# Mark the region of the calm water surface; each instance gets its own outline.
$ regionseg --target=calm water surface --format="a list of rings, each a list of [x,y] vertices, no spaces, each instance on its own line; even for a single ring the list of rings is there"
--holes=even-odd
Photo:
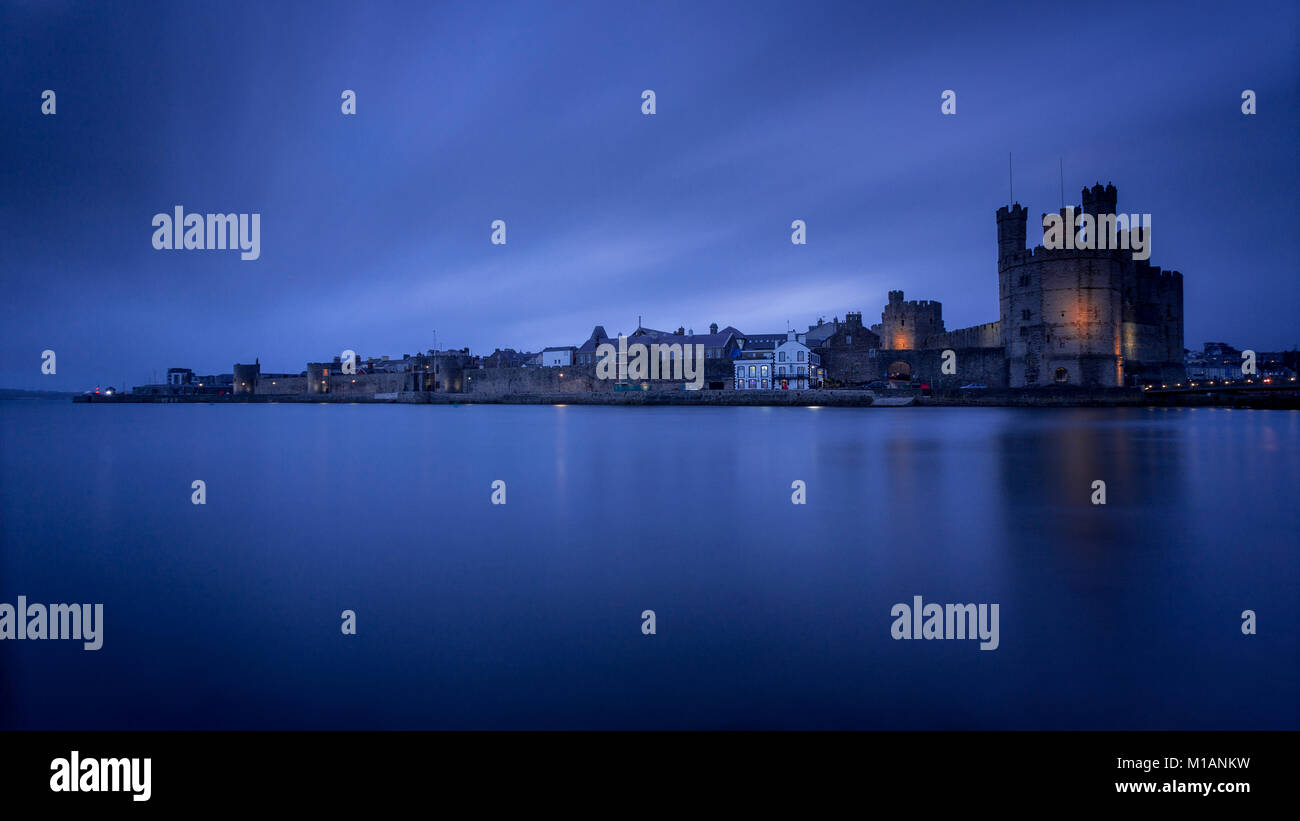
[[[1206,409],[1114,410],[538,407],[534,406],[76,405],[68,402],[0,401],[0,601],[103,602],[104,649],[86,653],[79,642],[0,642],[0,728],[1063,728],[1299,728],[1297,502],[1300,413]],[[928,602],[1000,603],[1000,648],[981,652],[973,641],[893,641],[889,608],[916,595]],[[358,635],[341,635],[340,611],[357,611]],[[657,611],[657,636],[641,635],[642,610]],[[507,505],[490,505],[491,482],[507,481]],[[1258,635],[1241,634],[1242,610],[1258,613]],[[190,504],[193,480],[207,482],[207,505]],[[807,505],[790,504],[792,481],[807,483]],[[1095,479],[1107,482],[1107,505],[1089,503]]]

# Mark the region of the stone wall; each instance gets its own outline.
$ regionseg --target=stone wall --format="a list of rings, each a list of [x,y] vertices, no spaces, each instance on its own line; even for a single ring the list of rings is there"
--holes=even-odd
[[[931,385],[932,389],[954,389],[967,384],[983,384],[991,388],[1004,388],[1008,386],[1008,361],[1000,348],[954,348],[956,374],[942,374],[943,351],[939,349],[911,350],[880,350],[872,361],[874,370],[873,379],[886,379],[890,365],[896,362],[906,362],[910,369],[912,377],[920,382]]]
[[[579,393],[602,393],[625,392],[616,390],[617,380],[596,379],[596,365],[574,365],[563,367],[536,367],[467,369],[464,373],[467,394],[483,397],[500,397],[512,394]],[[733,375],[731,359],[706,359],[704,380],[702,390],[731,390]],[[645,391],[638,390],[626,392],[649,392],[682,391],[684,382],[680,380],[645,380],[636,384],[645,386]]]
[[[275,374],[277,375],[262,375],[257,381],[254,393],[258,395],[293,395],[302,394],[307,392],[305,376]]]
[[[613,389],[611,384],[594,378],[594,366],[550,367],[500,367],[464,370],[466,400],[475,397],[500,397],[512,394],[562,393],[571,392],[590,392]]]
[[[1001,323],[996,321],[966,328],[953,330],[931,336],[926,339],[923,347],[939,349],[978,348],[996,348],[1001,346]]]

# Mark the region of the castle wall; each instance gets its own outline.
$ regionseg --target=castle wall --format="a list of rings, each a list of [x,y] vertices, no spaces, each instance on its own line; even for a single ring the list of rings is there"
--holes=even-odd
[[[297,375],[262,375],[256,384],[254,393],[258,395],[296,395],[306,393],[306,377]]]
[[[1060,368],[1065,382],[1074,385],[1117,386],[1122,383],[1122,267],[1120,259],[1111,252],[1051,250],[1040,247],[1000,266],[1000,292],[1002,338],[1007,351],[1011,387],[1056,385]]]
[[[496,397],[517,393],[587,392],[606,390],[612,390],[612,382],[594,379],[594,366],[575,366],[564,368],[510,367],[471,369],[465,371],[465,391],[469,396]]]
[[[942,374],[943,349],[898,350],[880,349],[872,361],[873,374],[871,380],[886,380],[891,364],[900,361],[907,363],[914,378],[922,383],[929,384],[932,389],[953,389],[969,384],[982,384],[991,389],[1008,387],[1008,362],[1001,347],[954,348],[956,373],[952,374]]]
[[[938,349],[975,348],[999,348],[1002,344],[1000,322],[996,321],[966,328],[953,330],[931,336],[925,339],[922,347]]]
[[[596,365],[575,365],[564,367],[495,368],[471,369],[465,371],[466,393],[486,398],[522,393],[534,394],[589,392],[614,392],[618,380],[596,379]],[[704,359],[704,378],[701,390],[731,390],[733,385],[733,359]],[[683,390],[684,380],[662,380],[645,380],[644,384],[650,392]]]
[[[405,374],[382,373],[378,374],[336,374],[332,372],[329,378],[329,393],[342,396],[353,395],[362,396],[401,391]]]

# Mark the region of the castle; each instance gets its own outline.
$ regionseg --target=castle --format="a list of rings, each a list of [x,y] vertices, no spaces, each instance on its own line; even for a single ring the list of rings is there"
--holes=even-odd
[[[818,350],[830,378],[845,384],[876,379],[918,379],[940,388],[972,383],[1011,388],[1064,385],[1095,387],[1115,387],[1181,379],[1184,367],[1182,274],[1163,270],[1123,249],[1026,249],[1027,210],[1017,202],[996,210],[1000,320],[949,332],[944,326],[940,301],[905,301],[903,291],[891,291],[879,324],[863,328],[860,314],[851,313],[826,332],[813,325],[808,332],[823,339]],[[1097,217],[1116,214],[1117,191],[1113,185],[1083,188],[1081,212]],[[943,351],[955,352],[956,373],[943,374]]]
[[[971,327],[947,330],[938,300],[905,300],[903,290],[890,291],[879,324],[865,326],[860,311],[809,327],[807,333],[749,334],[712,324],[706,336],[679,327],[675,334],[637,326],[628,343],[700,347],[704,350],[703,386],[709,390],[747,389],[798,390],[827,386],[861,386],[880,381],[923,383],[942,390],[972,385],[1018,389],[1065,386],[1103,388],[1182,381],[1184,374],[1182,275],[1149,264],[1150,223],[1114,248],[1027,246],[1027,210],[1017,202],[996,210],[999,320]],[[171,368],[166,385],[137,386],[133,394],[258,396],[317,395],[394,397],[438,393],[469,393],[500,396],[624,390],[624,380],[599,379],[595,359],[600,345],[612,341],[599,324],[581,346],[553,346],[537,355],[498,351],[490,357],[474,357],[465,349],[355,360],[355,368],[345,369],[338,355],[332,361],[310,362],[301,373],[264,373],[259,362],[235,365],[231,374],[197,376],[187,368]],[[1083,188],[1081,212],[1092,216],[1094,226],[1116,213],[1117,192],[1113,185]],[[786,363],[777,348],[795,342],[805,353]],[[682,389],[676,380],[658,380],[657,389]],[[746,380],[740,379],[739,358],[745,358]],[[1061,210],[1068,226],[1071,211]]]

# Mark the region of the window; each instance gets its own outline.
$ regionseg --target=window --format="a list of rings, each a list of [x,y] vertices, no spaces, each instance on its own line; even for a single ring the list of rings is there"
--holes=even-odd
[[[1022,320],[1029,320],[1031,317],[1031,311],[1028,309],[1023,309],[1021,313]]]
[[[779,375],[785,375],[786,371],[786,370],[785,366],[779,366],[778,371]]]
[[[769,366],[765,364],[761,366],[761,373],[763,377],[767,377],[769,374]]]
[[[783,362],[786,361],[786,352],[782,350],[779,354],[779,361]]]
[[[1023,288],[1029,284],[1029,275],[1021,275],[1018,281],[1018,285]]]
[[[845,340],[845,344],[847,345],[851,345],[852,343],[852,336],[850,335],[846,335]]]
[[[756,366],[750,365],[748,369],[749,374],[750,378],[756,375]],[[752,388],[752,383],[751,386]]]
[[[799,351],[798,354],[798,361],[802,362],[805,361],[805,352],[803,351]]]
[[[1054,376],[1055,382],[1059,384],[1067,383],[1069,380],[1068,370],[1064,368],[1056,368]]]
[[[1019,335],[1023,337],[1028,335],[1028,328],[1022,326],[1019,330]]]

